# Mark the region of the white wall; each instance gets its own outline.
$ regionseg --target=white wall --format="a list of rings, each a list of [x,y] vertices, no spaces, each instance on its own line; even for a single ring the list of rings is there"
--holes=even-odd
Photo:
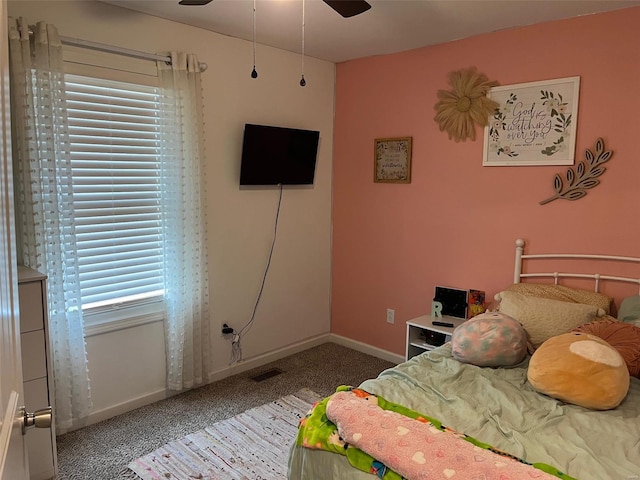
[[[24,16],[32,23],[42,20],[55,24],[61,35],[150,52],[176,50],[193,52],[210,67],[203,75],[203,88],[207,160],[206,173],[209,262],[211,297],[211,322],[214,332],[215,360],[219,378],[321,341],[330,328],[331,172],[335,69],[333,63],[305,58],[306,87],[300,87],[300,55],[261,45],[256,50],[258,79],[250,79],[252,64],[252,43],[98,2],[10,1],[9,16]],[[243,126],[245,122],[320,130],[320,140],[315,186],[305,189],[284,188],[278,236],[269,274],[253,327],[242,341],[245,362],[234,370],[229,367],[231,344],[218,333],[223,322],[239,329],[249,320],[258,292],[271,244],[278,194],[277,189],[240,190],[238,184]],[[163,397],[165,372],[163,324],[158,322],[88,337],[87,342],[95,421]]]

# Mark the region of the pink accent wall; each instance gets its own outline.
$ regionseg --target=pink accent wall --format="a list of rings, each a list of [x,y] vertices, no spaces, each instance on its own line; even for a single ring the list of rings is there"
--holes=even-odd
[[[346,62],[337,66],[336,112],[334,138],[334,164],[332,332],[399,354],[404,354],[405,321],[429,311],[435,285],[486,290],[489,298],[512,282],[515,238],[524,238],[532,252],[577,252],[640,256],[640,7],[502,31],[401,53]],[[433,121],[437,89],[448,89],[448,72],[472,66],[504,85],[576,76],[581,76],[577,125],[576,161],[584,160],[584,149],[592,149],[599,136],[614,153],[599,184],[578,201],[557,200],[541,207],[538,202],[553,194],[553,176],[566,170],[561,166],[509,167],[482,167],[484,130],[476,128],[477,140],[455,143]],[[373,182],[373,147],[375,138],[413,136],[412,184],[382,184]],[[631,285],[604,291],[618,298],[637,293],[638,288]],[[386,308],[396,309],[395,324],[386,324]]]

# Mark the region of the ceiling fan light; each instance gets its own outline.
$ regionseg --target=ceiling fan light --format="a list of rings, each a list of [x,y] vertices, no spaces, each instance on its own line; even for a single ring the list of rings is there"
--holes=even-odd
[[[179,5],[190,6],[202,6],[206,5],[212,1],[213,0],[182,0],[178,1]]]
[[[363,13],[372,7],[364,0],[322,0],[338,13],[345,18],[348,18]]]

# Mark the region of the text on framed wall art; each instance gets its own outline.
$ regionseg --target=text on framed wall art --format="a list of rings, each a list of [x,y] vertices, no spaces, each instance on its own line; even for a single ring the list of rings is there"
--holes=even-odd
[[[490,90],[488,96],[499,103],[485,130],[483,165],[487,166],[516,165],[573,165],[575,155],[576,127],[578,111],[579,77],[566,78],[496,87]]]
[[[401,137],[399,138],[383,138],[375,139],[374,146],[374,182],[381,183],[411,183],[411,177],[412,137]]]

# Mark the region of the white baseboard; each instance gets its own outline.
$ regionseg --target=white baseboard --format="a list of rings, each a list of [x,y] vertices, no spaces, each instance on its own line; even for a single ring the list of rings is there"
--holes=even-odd
[[[217,381],[269,363],[293,354],[298,353],[330,341],[328,333],[306,339],[279,349],[249,358],[233,365],[218,370],[214,372],[211,381]]]
[[[354,340],[335,334],[329,334],[329,341],[376,357],[397,364],[404,362],[405,360],[404,356],[361,342]]]
[[[228,377],[263,365],[285,357],[328,342],[329,340],[329,334],[322,334],[270,352],[245,360],[234,365],[225,367],[214,372],[210,380],[212,382],[224,379]],[[155,391],[91,413],[85,422],[71,429],[57,432],[59,434],[65,433],[93,424],[100,422],[121,414],[126,413],[135,409],[167,398],[180,392],[172,391],[168,389],[162,389]]]
[[[99,410],[93,411],[89,416],[86,423],[82,427],[97,423],[144,406],[167,398],[174,393],[166,389],[161,389],[154,392],[149,393],[106,408]]]
[[[215,371],[211,378],[211,382],[223,379],[303,351],[328,342],[335,343],[397,364],[404,361],[404,357],[400,355],[357,341],[339,335],[327,333],[310,338],[264,354],[259,355]],[[161,389],[91,413],[86,422],[75,429],[93,424],[167,398],[178,393],[165,389]],[[65,432],[57,432],[60,434]]]

